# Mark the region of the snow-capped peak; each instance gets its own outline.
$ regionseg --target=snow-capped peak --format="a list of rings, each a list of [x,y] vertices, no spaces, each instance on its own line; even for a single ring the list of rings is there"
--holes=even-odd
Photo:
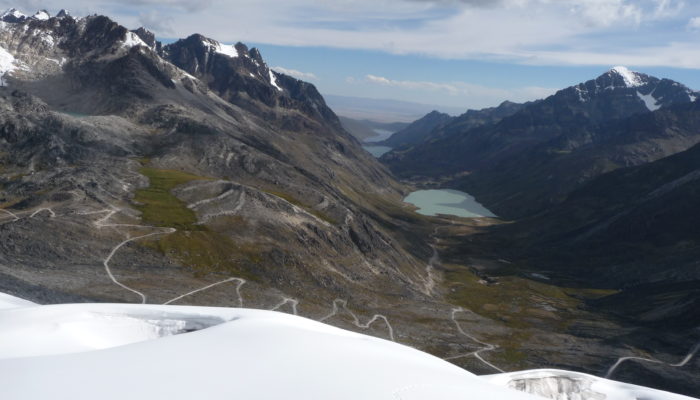
[[[134,33],[130,31],[126,31],[125,37],[122,44],[122,47],[129,48],[136,46],[140,46],[149,47],[139,36]]]
[[[622,66],[616,66],[611,69],[610,72],[611,73],[619,75],[623,79],[626,86],[629,87],[636,87],[644,85],[645,82],[639,74],[630,70],[626,67]]]
[[[39,10],[41,11],[37,11],[31,18],[39,20],[47,20],[50,18],[50,14],[45,10]]]
[[[11,8],[0,14],[0,19],[4,19],[6,17],[13,17],[19,19],[26,17],[26,16],[15,8]]]
[[[71,15],[69,11],[65,9],[62,9],[57,13],[56,17],[59,18],[69,17]]]
[[[226,55],[232,58],[235,58],[239,56],[238,50],[232,45],[227,45],[211,39],[206,39],[201,42],[206,47],[212,49],[217,53],[221,54]]]

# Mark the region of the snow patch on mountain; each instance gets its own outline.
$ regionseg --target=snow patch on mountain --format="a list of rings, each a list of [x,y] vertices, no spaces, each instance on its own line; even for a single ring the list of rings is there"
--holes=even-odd
[[[0,20],[4,20],[8,17],[13,18],[19,20],[27,17],[26,16],[26,15],[22,13],[15,8],[11,8],[0,14]]]
[[[661,108],[661,106],[657,101],[652,95],[652,94],[643,95],[641,92],[637,91],[637,93],[638,97],[642,100],[649,111],[655,111]]]
[[[622,77],[627,87],[636,87],[644,85],[643,79],[636,73],[623,66],[615,66],[610,71],[617,74]]]
[[[50,15],[46,10],[39,10],[41,11],[37,11],[31,18],[38,20],[46,20],[50,19],[51,16]]]
[[[6,86],[5,76],[9,73],[17,69],[18,63],[14,56],[6,50],[0,46],[0,86]]]
[[[142,46],[149,47],[139,36],[134,33],[130,31],[127,31],[124,39],[122,43],[122,47],[125,48],[130,48],[136,46]]]
[[[215,51],[218,53],[226,55],[232,58],[235,58],[239,56],[237,49],[232,45],[228,45],[219,43],[215,46]]]
[[[271,69],[268,70],[269,74],[270,84],[274,87],[279,91],[283,91],[283,90],[277,83],[276,77]]]
[[[201,42],[206,47],[211,51],[212,50],[217,53],[225,55],[229,57],[234,58],[239,57],[238,50],[233,45],[229,45],[223,44],[211,39],[206,39]]]

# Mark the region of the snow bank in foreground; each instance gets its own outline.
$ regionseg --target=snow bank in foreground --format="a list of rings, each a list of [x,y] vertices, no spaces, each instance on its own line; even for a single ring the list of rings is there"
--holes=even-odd
[[[493,375],[482,377],[495,384],[555,400],[581,400],[585,399],[598,400],[633,400],[637,399],[652,400],[676,400],[691,399],[687,397],[640,386],[628,384],[581,373],[551,369],[541,369]]]
[[[176,311],[163,312],[156,308],[152,309],[108,304],[96,306],[70,305],[50,305],[30,308],[9,309],[0,313],[0,359],[53,355],[82,352],[110,348],[204,329],[236,318],[235,314],[213,310],[209,313]]]
[[[13,308],[25,307],[30,306],[35,306],[38,304],[23,299],[6,294],[0,292],[0,310],[4,309]]]
[[[537,397],[511,389],[503,376],[484,379],[433,356],[399,344],[347,331],[304,318],[275,312],[245,309],[149,305],[77,304],[42,306],[17,305],[17,299],[6,297],[4,301],[15,306],[0,310],[0,371],[2,400],[57,398],[77,400],[177,399],[330,399],[443,400],[458,399],[481,400],[533,400]],[[654,391],[667,397],[646,397],[650,399],[678,400],[683,397]],[[609,389],[592,384],[595,390]],[[621,386],[614,386],[615,390],[628,390]],[[597,382],[611,382],[592,377]]]

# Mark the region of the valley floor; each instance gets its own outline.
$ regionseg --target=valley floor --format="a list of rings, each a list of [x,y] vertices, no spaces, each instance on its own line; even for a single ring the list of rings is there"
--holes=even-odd
[[[377,208],[397,221],[396,234],[408,246],[415,244],[427,261],[422,275],[425,295],[421,298],[390,293],[381,294],[381,289],[358,286],[355,292],[308,295],[313,292],[309,283],[273,285],[230,273],[210,273],[199,276],[177,265],[165,266],[149,260],[149,240],[173,235],[177,229],[156,227],[130,217],[117,208],[94,209],[47,205],[22,211],[0,210],[0,228],[13,224],[20,232],[41,230],[60,233],[64,226],[82,226],[101,239],[91,251],[95,259],[82,265],[56,265],[37,274],[36,267],[0,266],[2,291],[34,295],[33,299],[48,303],[94,299],[101,301],[160,304],[220,305],[283,311],[408,345],[431,353],[476,374],[490,374],[537,368],[553,368],[574,370],[694,396],[700,393],[697,379],[700,363],[697,356],[697,336],[640,327],[592,307],[589,301],[613,294],[611,290],[565,286],[545,271],[521,265],[515,260],[501,258],[498,244],[482,234],[501,220],[485,218],[472,219],[418,216],[406,205],[376,201]]]

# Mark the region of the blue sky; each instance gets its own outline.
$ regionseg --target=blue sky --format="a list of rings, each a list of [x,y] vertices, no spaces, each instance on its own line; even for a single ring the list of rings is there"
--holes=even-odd
[[[240,41],[260,48],[270,66],[314,83],[326,94],[392,99],[467,108],[493,106],[504,100],[523,101],[541,98],[560,88],[593,78],[615,65],[625,65],[635,70],[679,81],[700,90],[700,1],[688,0],[231,0],[102,0],[84,1],[0,0],[0,5],[17,7],[28,13],[41,7],[53,12],[66,7],[78,16],[93,13],[106,14],[130,28],[145,26],[162,38],[186,37],[194,31],[227,43]]]

